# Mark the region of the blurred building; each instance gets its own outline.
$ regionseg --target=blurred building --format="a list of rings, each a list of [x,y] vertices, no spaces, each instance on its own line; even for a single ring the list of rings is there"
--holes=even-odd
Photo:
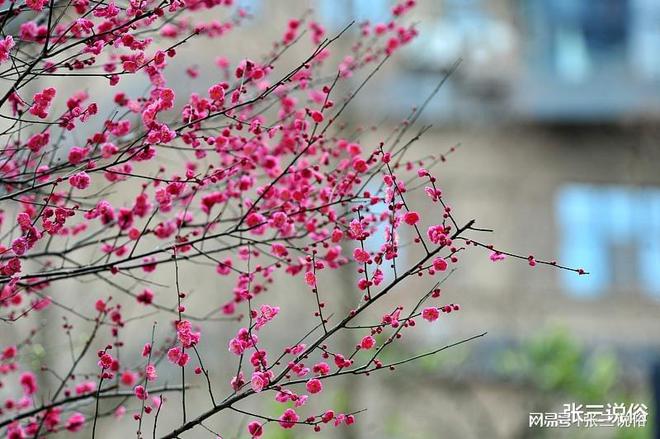
[[[660,2],[649,0],[493,0],[420,1],[412,21],[416,21],[421,34],[413,45],[401,52],[353,108],[355,119],[382,126],[404,119],[414,105],[418,107],[459,57],[464,60],[417,123],[434,125],[413,148],[418,156],[441,153],[460,143],[460,150],[436,169],[440,185],[459,217],[496,230],[478,238],[510,251],[586,268],[589,277],[538,266],[532,269],[522,261],[489,262],[487,254],[470,253],[469,272],[459,270],[446,286],[447,300],[462,303],[466,311],[428,334],[428,340],[454,340],[486,329],[490,334],[470,347],[471,357],[451,372],[420,373],[418,408],[433,419],[426,428],[451,426],[446,437],[515,437],[521,431],[535,438],[537,433],[520,430],[531,408],[518,387],[504,384],[496,363],[501,353],[534,335],[561,326],[589,352],[616,352],[625,381],[648,404],[651,386],[650,369],[660,356],[660,104]],[[317,2],[321,19],[338,29],[350,19],[382,21],[392,4],[387,0],[329,0]],[[390,398],[403,398],[405,384],[391,384]],[[387,128],[360,140],[376,144]],[[436,391],[426,385],[431,376],[438,379]],[[594,433],[610,438],[616,432],[602,431]],[[392,432],[384,437],[414,437]],[[462,397],[471,401],[460,408]],[[483,421],[469,422],[472,415]],[[649,428],[641,437],[651,436]]]
[[[419,125],[432,124],[434,129],[422,138],[418,154],[443,152],[457,143],[463,149],[439,168],[440,180],[457,212],[497,230],[485,239],[515,251],[558,260],[567,265],[585,267],[591,275],[580,277],[556,270],[533,270],[508,261],[503,267],[485,268],[495,279],[475,278],[460,281],[488,290],[477,295],[502,300],[493,290],[505,290],[510,299],[533,301],[544,314],[569,321],[576,314],[576,329],[585,329],[581,337],[610,338],[622,344],[660,343],[655,330],[660,329],[655,317],[660,309],[660,184],[658,136],[660,113],[660,3],[646,0],[562,1],[549,0],[511,1],[446,0],[420,3],[417,17],[420,36],[375,82],[376,93],[365,92],[352,111],[367,125],[385,120],[393,124],[406,117],[412,107],[420,105],[459,56],[464,60],[420,118]],[[391,2],[384,0],[320,1],[320,16],[339,27],[350,19],[350,10],[358,20],[386,17]],[[526,309],[521,321],[530,321],[529,328],[541,322]],[[482,302],[478,305],[498,314],[501,310]],[[625,315],[626,323],[613,324]],[[378,138],[369,133],[367,143]]]

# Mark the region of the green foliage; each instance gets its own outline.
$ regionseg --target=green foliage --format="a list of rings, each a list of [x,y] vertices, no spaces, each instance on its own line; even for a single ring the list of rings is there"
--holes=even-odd
[[[544,332],[532,338],[518,349],[505,352],[498,361],[499,372],[515,380],[521,380],[539,392],[542,396],[535,404],[534,411],[543,411],[557,409],[552,405],[560,401],[587,404],[624,403],[628,404],[643,402],[649,407],[649,402],[643,399],[643,395],[633,395],[621,386],[620,379],[623,375],[617,357],[609,352],[588,352],[565,329],[556,329]],[[613,429],[613,433],[617,439],[642,439],[650,437],[652,428],[648,423],[646,428]]]

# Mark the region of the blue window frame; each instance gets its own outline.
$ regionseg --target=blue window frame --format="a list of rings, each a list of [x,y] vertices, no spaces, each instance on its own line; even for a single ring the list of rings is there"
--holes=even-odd
[[[587,276],[577,276],[568,272],[561,272],[562,285],[570,294],[580,297],[596,297],[611,289],[640,289],[660,300],[660,189],[618,186],[601,186],[581,184],[569,184],[559,190],[556,199],[556,210],[559,229],[560,259],[568,265],[583,267],[591,273]]]
[[[237,5],[252,14],[258,14],[262,12],[263,2],[262,0],[238,0]]]
[[[373,23],[387,22],[390,19],[392,2],[391,0],[321,0],[318,4],[318,12],[321,20],[328,25],[336,28],[340,28],[347,25],[353,19],[359,22],[367,20]]]
[[[381,251],[383,245],[387,243],[387,232],[391,227],[388,221],[386,220],[379,223],[373,232],[364,242],[364,249],[369,252],[376,253]],[[398,242],[398,248],[396,261],[396,266],[399,273],[408,268],[408,253],[407,249],[413,237],[408,235],[404,231],[402,227],[397,230]],[[384,260],[379,267],[383,274],[383,282],[380,287],[394,280],[395,278],[391,260]],[[379,217],[385,213],[389,213],[388,205],[382,202],[375,205],[369,206],[369,212]],[[380,181],[374,180],[367,185],[366,190],[372,194],[376,194],[380,188]],[[369,266],[369,275],[372,276],[375,266]],[[356,274],[358,279],[364,278],[363,274]],[[355,248],[359,245],[356,241]],[[349,248],[351,253],[354,248]],[[384,193],[378,193],[380,197]],[[401,201],[397,195],[397,201]]]

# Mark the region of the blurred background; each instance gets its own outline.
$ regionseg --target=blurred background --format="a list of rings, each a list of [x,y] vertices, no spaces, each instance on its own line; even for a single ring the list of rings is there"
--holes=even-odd
[[[269,428],[265,437],[277,439],[314,437],[410,439],[423,438],[656,438],[660,369],[660,4],[656,0],[421,0],[408,18],[421,33],[414,43],[398,52],[351,106],[347,116],[365,150],[374,147],[423,102],[459,57],[464,60],[419,119],[419,126],[433,124],[411,151],[412,158],[454,151],[435,170],[439,185],[460,220],[478,219],[477,225],[495,230],[485,238],[505,250],[585,268],[591,275],[583,276],[509,259],[493,264],[486,253],[474,250],[461,255],[462,265],[442,288],[447,302],[459,303],[463,309],[434,325],[419,325],[406,345],[398,345],[386,355],[394,360],[485,331],[488,336],[388,373],[367,378],[338,380],[322,397],[347,411],[369,408],[352,428],[326,429],[320,435],[304,429]],[[220,54],[234,61],[263,54],[281,35],[288,19],[310,7],[313,15],[333,35],[353,20],[376,23],[388,20],[393,3],[388,0],[245,0],[238,3],[253,14],[242,29],[218,42],[200,41],[194,48],[182,47],[177,63],[200,65],[198,82],[189,81],[181,68],[171,67],[172,75],[181,74],[179,94],[205,90],[214,80],[213,59]],[[564,403],[644,403],[649,409],[649,426],[635,429],[528,429],[529,412],[562,411]],[[182,285],[192,290],[189,308],[202,314],[230,296],[231,284],[219,281],[208,267],[197,266],[182,272]],[[314,325],[314,318],[296,293],[306,290],[301,279],[284,278],[288,291],[270,290],[267,302],[286,304],[300,319],[279,318],[273,323],[281,334]],[[217,346],[204,345],[207,368],[226,374],[213,377],[224,390],[235,367],[224,345],[237,328],[224,323],[205,330],[204,340],[217,338]],[[321,285],[345,295],[347,310],[354,304],[355,268],[321,279]],[[207,424],[227,437],[246,437],[244,425],[229,425],[219,416]],[[359,27],[333,45],[334,57],[349,53]],[[127,420],[128,428],[119,431],[113,423],[102,426],[104,437],[132,437],[135,427]],[[310,45],[295,45],[284,59],[298,60],[308,55]],[[73,302],[82,306],[89,284],[70,283],[71,290],[82,294]],[[204,392],[192,394],[192,412],[206,404]],[[281,414],[281,406],[274,403],[259,408],[274,416]],[[162,284],[171,285],[172,272],[161,273]],[[211,437],[208,431],[196,430],[187,437]],[[55,344],[47,332],[40,335],[42,344]],[[163,418],[163,427],[177,425],[178,419]],[[412,202],[424,212],[423,195]],[[349,347],[357,342],[347,336],[340,342]],[[147,340],[137,336],[132,341],[136,348]],[[135,83],[133,92],[142,93],[145,84]],[[61,353],[62,365],[70,361],[66,352]],[[62,323],[53,313],[50,325]],[[415,255],[400,255],[411,263]]]
[[[446,294],[465,308],[458,316],[417,332],[420,344],[449,342],[485,329],[487,337],[383,377],[376,385],[354,382],[344,388],[351,407],[369,406],[366,416],[369,420],[341,437],[394,438],[660,437],[651,426],[641,429],[528,429],[528,412],[561,411],[564,403],[600,404],[618,402],[644,402],[657,423],[658,373],[660,351],[660,2],[653,0],[422,0],[412,14],[421,34],[411,46],[404,48],[353,107],[352,119],[382,129],[405,118],[412,107],[419,106],[458,57],[464,60],[423,114],[419,124],[434,124],[413,150],[421,156],[460,146],[437,170],[439,182],[460,218],[478,218],[479,225],[494,228],[493,243],[521,254],[532,253],[589,270],[589,277],[545,268],[532,268],[511,259],[495,265],[477,252],[462,257],[468,269],[459,269],[447,284]],[[386,21],[393,2],[385,0],[330,0],[311,2],[321,23],[337,30],[352,20]],[[251,7],[269,9],[268,3],[254,0]],[[378,143],[378,135],[369,133],[363,137]]]
[[[434,125],[413,149],[415,154],[439,153],[459,144],[459,148],[436,170],[440,185],[460,218],[477,218],[480,226],[493,228],[492,242],[515,253],[536,255],[588,270],[589,276],[536,267],[508,259],[495,265],[477,251],[462,256],[464,264],[446,284],[446,299],[460,303],[464,311],[436,326],[425,326],[416,332],[421,346],[451,341],[485,330],[487,337],[380,378],[376,385],[360,382],[348,384],[344,396],[353,408],[368,406],[365,422],[339,436],[361,438],[403,438],[660,437],[651,425],[642,429],[528,429],[529,412],[561,411],[564,403],[602,404],[617,402],[645,403],[649,409],[649,424],[657,423],[658,373],[660,354],[660,2],[653,0],[422,0],[412,14],[421,34],[412,45],[402,50],[357,102],[350,117],[367,126],[376,124],[380,130],[363,135],[363,142],[378,142],[389,125],[404,119],[412,107],[420,105],[459,56],[464,60],[423,114],[419,123]],[[320,21],[337,30],[350,20],[386,21],[392,2],[385,0],[331,0],[312,2]],[[253,2],[254,8],[268,8],[267,2]]]

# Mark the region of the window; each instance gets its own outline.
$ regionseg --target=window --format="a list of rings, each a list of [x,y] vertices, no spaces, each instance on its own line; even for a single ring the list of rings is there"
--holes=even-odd
[[[570,184],[561,189],[556,198],[556,210],[559,229],[560,259],[567,265],[584,267],[591,274],[587,276],[576,276],[572,273],[562,272],[562,284],[570,294],[583,297],[596,297],[608,290],[623,290],[640,289],[650,295],[660,299],[660,189],[617,186],[600,186],[581,184]]]
[[[629,73],[644,80],[660,80],[660,3],[656,0],[534,0],[527,4],[530,14],[530,32],[536,35],[536,43],[531,46],[532,57],[536,57],[541,67],[566,82],[582,83],[598,75]]]
[[[374,23],[386,22],[391,16],[391,10],[392,2],[389,0],[321,0],[318,6],[318,12],[323,22],[335,28],[341,28],[345,26],[353,19],[359,22],[367,20]]]
[[[649,80],[660,80],[660,3],[656,0],[634,0],[632,4],[632,13],[631,60],[636,68],[637,72],[642,79]]]
[[[460,70],[469,69],[479,70],[477,76],[485,78],[502,70],[502,59],[512,60],[515,46],[515,31],[509,23],[489,10],[487,1],[479,0],[444,0],[440,6],[428,12],[438,12],[439,16],[424,16],[420,24],[420,35],[411,43],[416,49],[409,53],[408,62],[418,67],[433,70],[450,67],[461,57],[468,61]]]
[[[244,9],[251,14],[257,14],[262,11],[260,9],[264,6],[261,0],[239,0],[237,4],[240,7]]]
[[[584,82],[602,69],[615,68],[625,63],[625,54],[630,32],[630,0],[601,0],[594,2],[583,0],[537,0],[531,4],[534,16],[530,31],[538,33],[538,43],[541,47],[532,48],[543,56],[542,62],[545,68],[557,75],[561,79],[568,82]]]
[[[388,243],[388,237],[392,227],[387,219],[383,219],[364,242],[364,250],[375,254],[382,251],[383,246]],[[396,261],[396,268],[399,274],[408,268],[407,263],[407,248],[413,238],[404,232],[404,228],[400,228],[395,232],[398,239],[398,249]],[[379,267],[383,274],[383,283],[381,287],[395,279],[394,271],[391,260],[383,260]],[[379,218],[390,212],[386,203],[379,203],[375,205],[368,206],[368,212]],[[374,195],[383,196],[384,194],[380,181],[373,179],[364,189]],[[369,267],[369,275],[372,276],[375,265]],[[357,274],[358,279],[364,278],[363,274]],[[397,201],[400,201],[400,197],[396,196]],[[352,247],[348,251],[353,252]]]

